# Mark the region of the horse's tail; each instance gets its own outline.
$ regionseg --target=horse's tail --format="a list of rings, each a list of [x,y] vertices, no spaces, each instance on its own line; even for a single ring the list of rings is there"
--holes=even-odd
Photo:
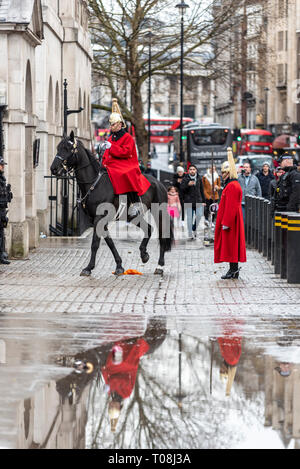
[[[171,251],[174,243],[174,225],[173,220],[170,216],[167,209],[168,198],[167,191],[163,184],[156,180],[156,193],[155,202],[157,202],[161,208],[159,211],[159,221],[158,225],[159,239],[161,249],[165,252]]]

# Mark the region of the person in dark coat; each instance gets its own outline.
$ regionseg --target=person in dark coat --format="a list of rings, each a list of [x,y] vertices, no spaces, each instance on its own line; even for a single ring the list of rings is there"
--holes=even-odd
[[[203,187],[202,179],[198,173],[197,169],[193,164],[189,168],[189,172],[185,176],[182,182],[181,188],[183,193],[186,215],[187,215],[188,235],[190,240],[196,239],[196,234],[198,226],[202,217],[205,204],[205,199]]]
[[[274,181],[274,176],[271,171],[269,162],[265,162],[263,165],[262,169],[257,175],[261,188],[262,192],[262,197],[269,200],[270,198],[270,184],[273,179]]]
[[[11,201],[13,196],[12,197],[11,189],[10,185],[6,183],[6,179],[4,175],[4,169],[6,164],[0,155],[0,264],[4,264],[6,265],[10,264],[5,248],[5,231],[4,231],[7,226],[8,222],[7,213],[8,205]]]

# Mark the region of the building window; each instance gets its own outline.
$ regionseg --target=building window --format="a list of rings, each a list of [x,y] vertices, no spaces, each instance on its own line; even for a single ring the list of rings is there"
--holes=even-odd
[[[208,106],[209,105],[205,104],[203,106],[203,116],[208,116]]]
[[[184,117],[195,119],[195,105],[184,105]]]
[[[278,34],[278,51],[283,51],[284,49],[284,31],[279,31]]]
[[[176,116],[177,112],[177,105],[175,104],[171,104],[171,116]]]

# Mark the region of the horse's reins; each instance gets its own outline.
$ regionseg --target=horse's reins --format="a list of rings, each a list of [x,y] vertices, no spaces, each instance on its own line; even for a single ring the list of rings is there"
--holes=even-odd
[[[77,202],[73,210],[73,213],[76,208],[78,208],[78,204],[81,204],[85,210],[85,204],[83,203],[94,190],[98,184],[104,173],[100,171],[96,179],[83,198],[81,198],[77,199]],[[72,169],[68,171],[67,160],[60,156],[61,155],[56,155],[56,158],[60,159],[63,163],[63,167],[67,173],[67,174],[71,174]],[[75,138],[74,144],[72,141],[73,147],[73,148],[71,152],[72,154],[73,155],[78,153],[77,145],[77,141]],[[79,168],[75,169],[74,168],[75,173],[80,170],[85,168],[91,165],[90,161],[88,164]],[[76,181],[80,184],[87,184],[87,182],[81,181]]]

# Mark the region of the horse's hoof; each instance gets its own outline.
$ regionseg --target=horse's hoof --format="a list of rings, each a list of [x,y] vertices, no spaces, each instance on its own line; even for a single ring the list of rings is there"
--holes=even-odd
[[[150,259],[150,255],[147,253],[145,254],[142,256],[141,255],[141,259],[144,264],[148,263],[149,259]]]
[[[154,275],[163,275],[164,272],[162,268],[156,268],[156,271],[155,269]]]
[[[115,276],[120,276],[124,274],[125,270],[122,268],[117,268],[115,272],[114,273]]]
[[[81,272],[80,276],[87,277],[91,276],[91,271],[86,269],[85,269]]]

